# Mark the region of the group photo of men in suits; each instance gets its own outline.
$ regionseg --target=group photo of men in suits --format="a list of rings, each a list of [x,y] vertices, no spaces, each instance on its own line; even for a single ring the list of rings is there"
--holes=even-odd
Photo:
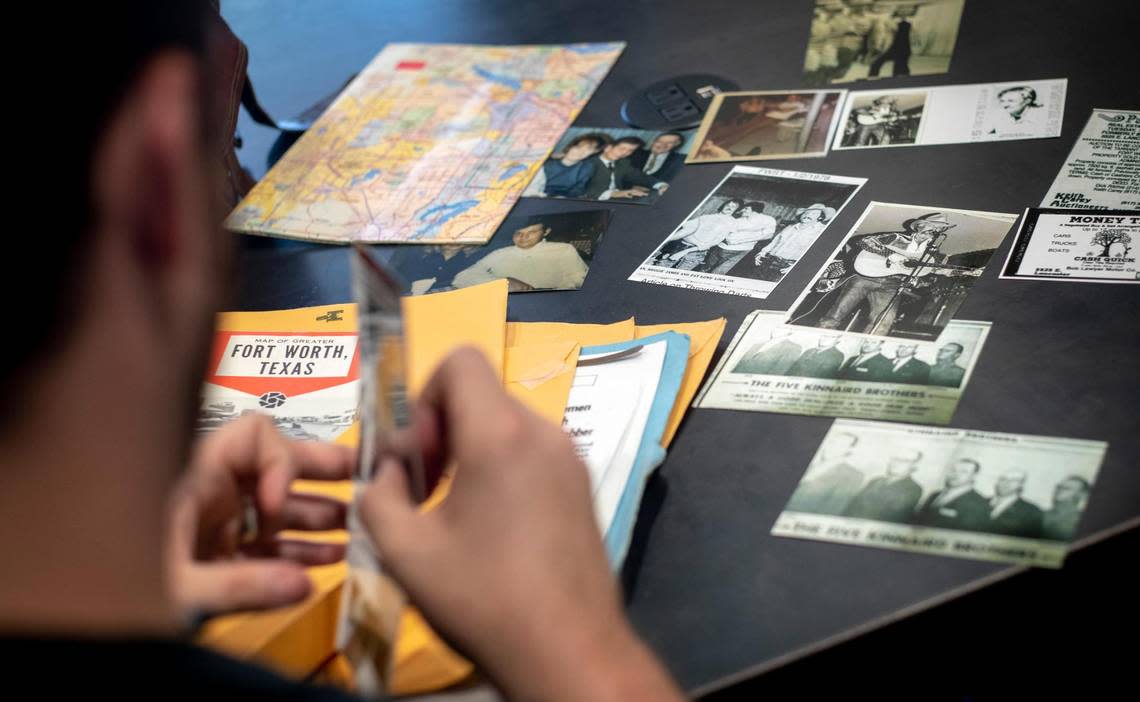
[[[965,343],[958,341],[924,342],[844,335],[837,331],[801,332],[782,326],[771,329],[767,340],[753,343],[732,368],[732,372],[755,374],[957,388],[962,386],[969,361]]]
[[[1059,480],[1043,478],[1052,482],[1051,504],[1040,504],[1024,494],[1030,474],[1025,468],[986,466],[981,458],[959,456],[941,471],[941,482],[935,485],[919,474],[935,475],[920,449],[896,447],[880,452],[881,458],[870,460],[855,457],[860,438],[851,432],[840,432],[828,438],[816,459],[817,469],[809,472],[790,498],[786,510],[944,529],[1066,542],[1072,539],[1090,492],[1091,482],[1078,474],[1068,475]]]
[[[550,197],[649,204],[665,193],[685,162],[686,137],[678,131],[659,132],[631,129],[576,128],[569,129],[524,193],[527,197]]]

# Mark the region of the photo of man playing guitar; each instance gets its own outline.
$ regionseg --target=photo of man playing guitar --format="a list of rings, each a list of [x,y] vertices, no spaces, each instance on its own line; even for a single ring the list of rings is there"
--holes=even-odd
[[[913,144],[917,138],[927,96],[926,90],[911,90],[898,93],[880,94],[865,94],[855,97],[845,119],[841,146],[847,148]]]
[[[852,234],[817,278],[811,290],[793,310],[789,323],[826,329],[839,329],[863,333],[921,339],[934,339],[957,310],[973,280],[977,278],[1008,227],[1004,220],[993,221],[993,233],[975,231],[971,219],[952,213],[972,230],[951,233],[958,226],[946,212],[934,211],[906,218],[899,230]],[[946,254],[942,249],[949,239],[954,254]],[[872,207],[895,207],[874,203]],[[985,248],[970,251],[980,243]],[[881,227],[883,217],[876,217]]]
[[[857,108],[852,111],[850,118],[855,121],[854,130],[856,145],[860,146],[888,144],[891,140],[887,129],[902,118],[902,114],[897,105],[897,98],[887,95],[876,98],[870,106]]]

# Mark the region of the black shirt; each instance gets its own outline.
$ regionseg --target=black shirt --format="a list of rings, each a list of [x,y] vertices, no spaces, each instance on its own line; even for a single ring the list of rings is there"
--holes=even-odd
[[[17,697],[30,700],[76,699],[81,700],[130,700],[216,702],[232,700],[257,701],[266,700],[340,702],[361,702],[356,698],[334,689],[290,681],[262,668],[235,660],[181,641],[154,639],[92,640],[30,637],[26,638],[0,638],[0,652],[10,691],[18,687],[24,690]]]

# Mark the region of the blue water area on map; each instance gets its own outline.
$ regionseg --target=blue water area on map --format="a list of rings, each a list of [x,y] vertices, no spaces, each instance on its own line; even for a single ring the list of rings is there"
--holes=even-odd
[[[379,169],[373,168],[362,175],[354,177],[351,182],[351,185],[355,185],[372,179],[380,175],[381,171]]]
[[[516,90],[521,89],[521,82],[516,78],[509,76],[495,73],[479,66],[474,66],[473,70],[477,75],[493,82],[501,84]]]
[[[527,165],[517,164],[506,169],[502,175],[497,179],[500,181],[506,180],[516,174],[527,170]]]
[[[479,200],[467,200],[456,203],[440,205],[428,209],[419,216],[419,221],[424,221],[431,217],[431,221],[428,222],[416,232],[417,236],[427,233],[445,223],[456,216],[479,204]],[[432,217],[438,213],[442,214]]]

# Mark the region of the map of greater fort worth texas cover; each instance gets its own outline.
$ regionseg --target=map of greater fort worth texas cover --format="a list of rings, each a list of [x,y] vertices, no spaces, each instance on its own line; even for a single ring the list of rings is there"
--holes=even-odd
[[[489,239],[625,47],[620,43],[537,46],[493,46],[393,44],[384,48],[235,209],[225,223],[232,231],[335,243],[364,242],[407,243],[484,243]]]

